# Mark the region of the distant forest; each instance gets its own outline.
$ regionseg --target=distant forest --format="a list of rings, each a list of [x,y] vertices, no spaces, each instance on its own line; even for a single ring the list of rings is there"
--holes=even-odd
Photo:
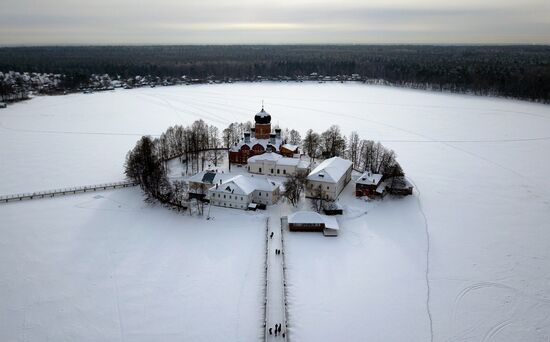
[[[550,46],[425,46],[405,45],[401,46],[371,45],[269,45],[247,46],[100,46],[66,47],[12,47],[0,48],[0,72],[10,71],[65,74],[75,84],[93,74],[105,74],[127,77],[150,75],[161,77],[179,77],[183,75],[203,80],[208,77],[219,80],[256,80],[259,76],[270,79],[281,77],[295,79],[315,73],[327,76],[359,74],[361,80],[365,82],[381,81],[393,85],[455,92],[502,96],[550,103]]]

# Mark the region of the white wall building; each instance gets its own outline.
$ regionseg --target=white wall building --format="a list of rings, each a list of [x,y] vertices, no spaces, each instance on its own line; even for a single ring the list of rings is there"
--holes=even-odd
[[[277,176],[287,176],[294,175],[298,172],[302,172],[306,173],[309,172],[310,163],[308,161],[297,158],[293,158],[285,157],[279,154],[271,152],[268,152],[263,154],[254,156],[247,160],[249,172],[253,173]]]
[[[246,209],[250,203],[270,205],[278,201],[280,193],[278,183],[263,176],[248,176],[239,175],[224,181],[220,184],[216,184],[208,190],[208,196],[211,205],[241,209]]]
[[[338,157],[335,157],[325,160],[314,169],[307,177],[308,182],[305,193],[306,197],[315,198],[319,197],[320,192],[326,200],[336,200],[340,193],[351,179],[352,165],[351,161]]]
[[[222,183],[226,180],[234,177],[234,175],[227,173],[217,172],[213,170],[204,170],[186,179],[189,185],[189,192],[199,194],[207,194],[208,191],[213,185]]]

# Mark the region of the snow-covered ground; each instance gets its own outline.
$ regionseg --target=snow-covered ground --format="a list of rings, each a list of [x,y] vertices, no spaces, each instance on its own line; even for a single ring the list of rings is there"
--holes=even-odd
[[[159,207],[151,207],[143,203],[139,188],[133,188],[3,205],[0,209],[0,304],[0,341],[247,341],[258,340],[263,333],[262,320],[265,231],[265,216],[247,213],[246,221],[227,210],[213,208],[210,214],[216,218],[207,221],[203,218],[184,216]]]
[[[381,141],[396,151],[400,162],[418,190],[413,197],[370,204],[354,199],[350,187],[342,200],[348,212],[341,220],[341,236],[328,239],[319,234],[286,234],[289,293],[289,338],[300,341],[339,340],[429,341],[433,330],[433,341],[548,341],[550,336],[550,163],[550,106],[501,99],[442,94],[357,84],[256,83],[137,89],[96,94],[38,98],[0,110],[0,194],[121,180],[124,156],[141,134],[159,134],[170,124],[188,124],[199,117],[222,129],[231,121],[252,120],[263,99],[274,123],[304,132],[309,128],[320,131],[338,123],[345,134],[356,129],[362,137]],[[243,220],[244,212],[219,209],[215,221],[199,221],[157,208],[143,208],[137,189],[108,192],[97,199],[87,194],[69,198],[15,203],[0,207],[1,246],[0,253],[0,333],[4,341],[23,336],[29,340],[60,339],[79,335],[83,330],[91,331],[90,340],[113,340],[123,322],[125,340],[159,339],[157,333],[173,334],[173,339],[196,340],[199,335],[207,340],[249,340],[260,336],[263,233],[261,219]],[[220,277],[213,281],[204,269],[217,271]],[[237,222],[243,227],[224,226],[224,221]],[[116,200],[130,207],[121,211]],[[120,310],[116,312],[117,285]],[[231,294],[238,289],[244,294],[240,297]],[[228,272],[226,262],[237,266]]]

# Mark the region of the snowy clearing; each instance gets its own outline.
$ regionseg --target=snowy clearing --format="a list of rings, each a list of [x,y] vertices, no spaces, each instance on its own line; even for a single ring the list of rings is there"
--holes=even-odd
[[[251,120],[263,100],[275,123],[304,132],[310,128],[321,132],[336,122],[345,134],[356,129],[362,138],[379,140],[397,152],[398,159],[417,190],[413,197],[370,204],[354,199],[349,186],[342,200],[347,212],[341,220],[340,236],[328,239],[319,234],[286,233],[286,259],[289,288],[289,338],[300,341],[339,340],[430,341],[430,315],[434,341],[548,341],[550,336],[550,159],[550,106],[501,99],[442,94],[355,84],[262,83],[210,85],[138,89],[96,94],[38,98],[8,107],[0,113],[0,194],[5,194],[121,180],[124,156],[141,134],[160,134],[170,124],[188,124],[200,118],[223,129],[229,122]],[[88,330],[90,340],[114,340],[120,333],[112,275],[117,279],[122,320],[127,340],[181,339],[248,340],[260,337],[263,233],[261,221],[241,219],[248,213],[218,210],[243,228],[222,227],[220,216],[214,222],[193,220],[159,208],[145,209],[137,189],[99,194],[130,206],[131,210],[121,212],[115,202],[86,195],[0,206],[2,240],[0,254],[0,289],[2,305],[0,309],[0,333],[5,341],[26,336],[27,340],[72,339]],[[216,336],[207,322],[224,321]],[[204,269],[218,272],[216,282]],[[229,320],[224,310],[240,310],[240,316],[233,311]],[[93,209],[74,208],[84,202]],[[426,260],[428,234],[431,253]],[[288,215],[289,208],[282,205],[281,212]],[[233,294],[237,290],[247,294],[240,297]],[[208,297],[215,290],[218,297]]]

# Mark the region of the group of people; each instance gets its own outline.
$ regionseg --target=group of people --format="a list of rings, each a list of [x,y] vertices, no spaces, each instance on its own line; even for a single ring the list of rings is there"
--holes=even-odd
[[[281,332],[282,328],[282,324],[275,324],[275,327],[273,328],[269,328],[269,334],[272,335],[273,335],[273,331],[275,336],[281,335],[283,338],[285,337],[285,332],[282,332],[282,335]]]
[[[281,250],[280,249],[276,249],[275,252],[276,255],[280,255],[281,254]],[[273,230],[270,235],[270,239],[272,239],[274,235],[274,234]]]

